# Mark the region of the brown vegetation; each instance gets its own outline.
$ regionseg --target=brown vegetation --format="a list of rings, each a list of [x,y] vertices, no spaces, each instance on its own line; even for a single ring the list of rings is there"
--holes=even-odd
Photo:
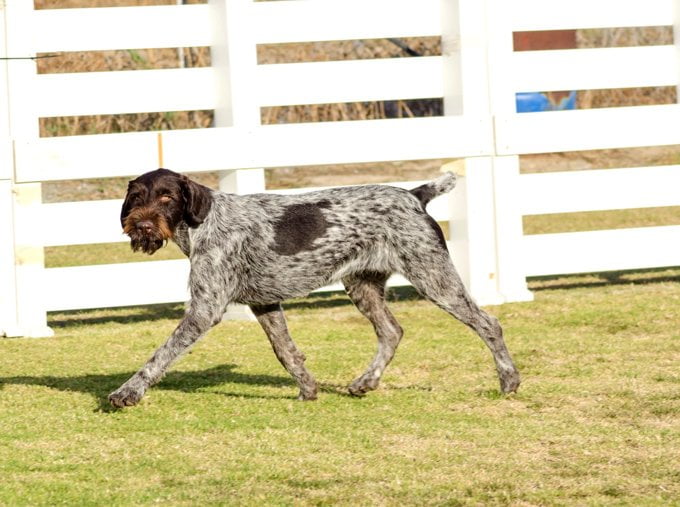
[[[441,54],[440,38],[434,37],[391,40],[382,39],[259,45],[257,53],[258,63],[265,64],[315,61],[408,57],[409,53],[427,56]],[[82,72],[210,66],[210,49],[205,47],[148,49],[62,53],[58,57],[39,60],[39,73]],[[44,118],[40,120],[41,136],[54,136],[211,127],[213,120],[213,111],[207,110]],[[262,124],[359,120],[396,117],[430,116],[442,114],[442,98],[431,99],[267,107],[261,109]],[[269,185],[285,187],[307,185],[337,184],[427,177],[437,171],[439,161],[381,164],[383,171],[377,174],[373,163],[370,178],[364,165],[349,165],[300,169],[280,169],[268,171]],[[677,95],[675,87],[658,87],[614,90],[583,90],[578,93],[578,108],[591,108],[676,103]],[[631,28],[577,31],[577,47],[607,47],[664,44],[673,43],[672,27]],[[630,150],[560,155],[545,155],[522,157],[523,171],[541,171],[551,167],[562,169],[625,165],[626,159],[637,158],[637,153],[629,154]],[[36,9],[141,5],[175,5],[178,0],[35,0]],[[674,150],[657,150],[644,160],[661,158],[664,162],[677,160]],[[185,0],[185,3],[205,3],[205,0]],[[215,177],[207,175],[208,183]],[[102,187],[97,181],[93,187]]]

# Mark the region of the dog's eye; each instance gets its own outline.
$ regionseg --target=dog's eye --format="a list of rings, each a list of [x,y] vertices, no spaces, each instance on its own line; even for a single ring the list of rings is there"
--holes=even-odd
[[[173,197],[169,195],[164,195],[160,197],[160,202],[164,204],[166,204],[172,201],[173,199]]]

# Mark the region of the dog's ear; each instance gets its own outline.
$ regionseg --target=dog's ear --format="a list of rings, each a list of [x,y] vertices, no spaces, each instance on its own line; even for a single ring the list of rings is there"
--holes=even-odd
[[[179,183],[182,191],[182,195],[185,203],[183,220],[191,227],[195,227],[203,223],[210,209],[212,202],[212,198],[210,189],[191,180],[185,176],[181,174]]]
[[[122,228],[125,228],[125,221],[130,212],[132,208],[132,202],[130,190],[132,185],[132,180],[128,184],[127,192],[121,210],[120,219]]]

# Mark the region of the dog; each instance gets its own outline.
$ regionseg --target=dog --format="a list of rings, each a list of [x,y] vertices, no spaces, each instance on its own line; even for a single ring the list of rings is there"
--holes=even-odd
[[[382,185],[340,187],[292,196],[269,194],[236,195],[213,190],[168,169],[157,169],[130,181],[120,217],[124,233],[130,237],[132,250],[152,254],[172,239],[190,260],[189,288],[191,297],[182,320],[172,334],[140,370],[107,398],[115,408],[136,405],[149,387],[160,380],[172,362],[221,320],[228,303],[248,304],[270,340],[277,359],[299,384],[299,400],[314,400],[317,396],[317,383],[305,366],[305,357],[290,337],[280,302],[300,296],[341,279],[352,302],[373,325],[378,339],[378,351],[367,370],[349,385],[349,393],[360,396],[376,388],[404,333],[385,303],[385,284],[392,273],[399,273],[406,277],[420,294],[474,330],[491,350],[503,393],[516,392],[521,379],[506,346],[499,321],[478,307],[465,289],[451,261],[442,230],[425,209],[430,200],[455,188],[455,175],[448,173],[411,191]]]

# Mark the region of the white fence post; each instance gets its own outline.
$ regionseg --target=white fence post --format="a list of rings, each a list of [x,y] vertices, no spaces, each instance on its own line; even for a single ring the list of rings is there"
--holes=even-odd
[[[260,108],[256,95],[252,92],[257,62],[257,48],[253,38],[251,0],[209,0],[213,10],[212,18],[214,25],[216,43],[211,48],[212,66],[218,71],[218,106],[215,111],[215,127],[254,127],[260,125]],[[247,169],[249,170],[226,171],[220,174],[220,190],[242,194],[260,192],[265,188],[264,169]],[[229,150],[229,146],[224,146],[224,150]]]
[[[13,155],[9,129],[7,71],[8,60],[0,61],[0,218],[1,222],[0,227],[0,336],[16,334],[16,290],[14,266],[14,239],[12,193]],[[4,4],[0,1],[0,58],[7,58],[5,30],[5,13]]]
[[[215,33],[215,44],[211,48],[212,66],[217,69],[219,90],[217,94],[219,103],[215,111],[215,127],[237,126],[242,127],[252,127],[260,125],[260,108],[251,90],[255,79],[255,67],[257,63],[257,49],[253,37],[251,8],[252,0],[210,0],[210,4],[214,10],[212,14]],[[259,193],[265,191],[265,181],[264,168],[220,172],[219,187],[222,191],[239,194]],[[256,320],[248,306],[233,304],[228,306],[224,320]],[[224,150],[229,150],[229,146],[224,146]]]
[[[464,283],[476,301],[481,305],[499,304],[504,301],[497,289],[494,207],[493,194],[493,166],[491,157],[474,157],[447,164],[443,169],[455,172],[458,177],[458,183],[450,195],[450,217],[449,225],[452,244],[452,257]]]
[[[527,289],[525,265],[522,255],[523,228],[522,217],[517,201],[520,173],[519,157],[515,155],[508,156],[494,156],[493,161],[493,181],[495,209],[497,265],[498,273],[498,290],[506,302],[533,300],[533,294]],[[513,35],[511,23],[514,3],[503,0],[488,0],[487,21],[489,83],[491,112],[492,116],[516,114],[516,91],[510,86],[512,73]]]
[[[493,165],[491,156],[479,156],[448,164],[442,170],[453,170],[459,178],[456,188],[450,195],[450,214],[449,227],[454,261],[468,290],[480,304],[498,304],[503,301],[497,289],[495,232],[493,192]],[[486,67],[485,2],[477,0],[442,0],[442,51],[444,58],[444,115],[464,115],[482,120],[489,116],[488,72]],[[492,148],[492,131],[487,133],[489,155]]]
[[[38,182],[29,184],[14,184],[13,189],[14,250],[16,297],[16,327],[12,334],[33,337],[53,336],[53,332],[47,325],[46,309],[42,299],[44,276],[44,250],[39,235],[38,211],[41,204],[41,186]],[[32,107],[35,98],[32,93],[32,85],[35,81],[36,63],[31,59],[8,60],[7,73],[9,135],[14,139],[26,140],[40,137],[38,119]],[[6,51],[9,57],[30,57],[35,55],[30,41],[31,31],[26,28],[32,25],[33,3],[22,0],[5,0],[5,29]]]

